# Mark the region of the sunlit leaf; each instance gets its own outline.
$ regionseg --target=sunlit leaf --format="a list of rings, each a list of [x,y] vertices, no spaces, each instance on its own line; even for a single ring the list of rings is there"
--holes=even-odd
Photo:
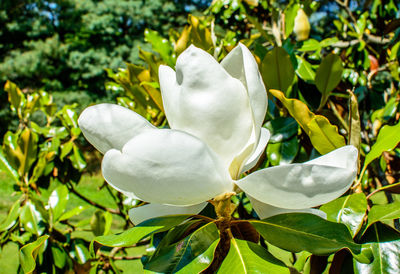
[[[11,207],[8,214],[6,218],[0,225],[0,232],[6,231],[16,224],[18,218],[21,211],[21,199],[18,199]]]
[[[231,240],[229,252],[217,273],[225,273],[229,274],[236,273],[274,273],[278,274],[283,273],[290,273],[289,269],[285,265],[285,264],[270,254],[266,249],[259,245],[254,243],[233,238]]]
[[[24,246],[20,249],[19,255],[20,263],[22,268],[25,273],[31,273],[35,270],[36,266],[36,259],[42,248],[45,242],[49,237],[48,235],[45,235],[40,237],[35,241]]]
[[[371,259],[370,253],[366,250],[362,250],[362,246],[354,242],[349,231],[345,225],[331,222],[312,214],[304,213],[287,213],[273,216],[264,220],[256,221],[250,221],[251,223],[264,238],[268,242],[283,249],[294,252],[307,251],[317,255],[329,255],[341,249],[345,248],[351,251],[353,255],[358,260],[364,263],[369,263]]]
[[[69,194],[68,188],[64,185],[60,185],[52,192],[49,198],[48,203],[49,206],[52,213],[53,222],[56,222],[59,218],[64,212],[66,208],[69,197],[68,192]]]
[[[271,51],[267,53],[262,62],[261,69],[261,73],[267,88],[272,89],[277,89],[286,92],[292,83],[295,75],[295,72],[289,55],[286,50],[280,47],[274,47]]]
[[[379,223],[375,223],[375,224],[371,226],[361,239],[363,243],[369,243],[372,249],[374,260],[369,264],[364,264],[359,262],[355,262],[354,272],[358,274],[371,273],[398,273],[400,266],[400,234],[393,229],[385,225]]]
[[[337,148],[341,147],[345,145],[344,137],[339,134],[337,127],[329,123],[329,121],[323,116],[312,113],[304,103],[299,100],[286,98],[280,90],[269,90],[270,93],[281,101],[281,102],[289,112],[292,117],[296,120],[310,138],[313,145],[321,154],[325,154]]]
[[[400,201],[396,201],[394,202],[389,204],[377,205],[372,206],[372,207],[368,215],[368,221],[366,229],[375,223],[379,221],[391,221],[391,220],[400,218]]]
[[[337,126],[330,124],[329,120],[323,116],[319,115],[315,115],[315,116],[308,124],[309,132],[308,134],[313,145],[321,154],[325,154],[330,152],[336,149],[346,145],[344,137],[339,134]]]
[[[342,62],[339,56],[332,53],[322,59],[322,61],[316,72],[315,79],[315,83],[318,89],[322,93],[321,104],[319,105],[323,106],[326,102],[329,96],[331,91],[338,85],[341,80],[341,78],[343,71],[343,67]]]
[[[348,195],[344,197],[339,198],[326,204],[321,206],[320,210],[324,211],[327,215],[327,220],[330,221],[345,224],[349,229],[353,237],[355,236],[360,229],[367,209],[367,202],[366,197],[364,193],[353,193],[355,194]]]
[[[115,247],[128,247],[140,241],[140,240],[157,232],[165,231],[181,223],[192,215],[176,215],[170,216],[156,218],[145,221],[134,227],[119,234],[113,235],[100,236],[95,238],[92,242],[90,247],[92,253],[93,249],[93,243],[97,243],[101,245]]]
[[[382,128],[379,132],[376,142],[371,148],[370,152],[366,155],[364,165],[364,167],[368,166],[373,160],[377,158],[385,151],[389,151],[396,147],[397,145],[400,141],[400,122],[393,126],[389,126],[387,125],[383,127]]]

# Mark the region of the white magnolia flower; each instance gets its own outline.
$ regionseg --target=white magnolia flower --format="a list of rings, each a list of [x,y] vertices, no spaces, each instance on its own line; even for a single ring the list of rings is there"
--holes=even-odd
[[[254,208],[261,218],[289,211],[310,211],[312,207],[328,202],[342,195],[349,187],[356,175],[357,150],[352,146],[343,147],[314,160],[301,164],[295,164],[273,167],[257,171],[239,180],[241,173],[253,167],[265,149],[270,134],[262,125],[267,110],[267,95],[255,59],[244,45],[240,44],[232,50],[220,64],[210,55],[201,49],[191,46],[179,56],[176,66],[176,72],[168,66],[160,66],[159,71],[160,84],[165,112],[171,129],[158,129],[135,112],[117,105],[101,104],[87,108],[79,117],[79,124],[85,137],[101,152],[105,154],[102,164],[103,176],[110,185],[128,196],[151,203],[147,205],[131,209],[130,216],[135,224],[147,219],[170,214],[198,214],[206,205],[207,201],[219,195],[233,191],[236,186],[245,191],[252,203]]]

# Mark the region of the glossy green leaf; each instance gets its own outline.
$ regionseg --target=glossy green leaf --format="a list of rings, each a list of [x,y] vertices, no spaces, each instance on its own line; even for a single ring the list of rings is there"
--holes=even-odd
[[[285,264],[270,254],[266,249],[261,246],[254,243],[233,238],[231,240],[229,252],[217,273],[224,273],[228,274],[237,273],[272,273],[270,274],[290,273],[289,269],[285,265]]]
[[[173,227],[178,225],[191,216],[192,215],[174,215],[172,216],[168,216],[151,219],[145,221],[134,227],[119,234],[113,235],[101,236],[97,237],[92,241],[90,249],[93,251],[93,243],[95,242],[99,244],[104,246],[117,247],[128,247],[138,242],[142,239],[155,233],[164,231],[168,230]]]
[[[73,141],[69,141],[61,145],[61,149],[60,160],[61,158],[62,162],[65,157],[66,156],[70,153],[74,145]]]
[[[73,153],[69,157],[74,168],[80,171],[81,171],[85,168],[87,164],[82,153],[78,147],[74,144],[73,149]]]
[[[199,273],[208,267],[211,263],[214,257],[214,253],[219,240],[219,232],[217,226],[213,223],[209,223],[197,229],[197,230],[182,240],[172,245],[167,246],[157,251],[149,261],[145,264],[144,268],[153,271],[160,273]]]
[[[319,208],[327,214],[327,220],[330,221],[345,224],[348,228],[352,236],[354,237],[360,229],[362,225],[363,221],[367,208],[367,202],[366,197],[364,193],[353,193],[355,194],[348,195],[344,197],[339,198],[324,205]]]
[[[371,246],[373,254],[374,260],[369,264],[364,264],[357,262],[355,262],[354,272],[358,274],[371,273],[398,273],[400,266],[400,234],[393,229],[387,226],[380,223],[374,223],[368,230],[361,239],[363,243],[367,243]]]
[[[315,78],[315,74],[316,74],[312,67],[310,63],[308,62],[303,58],[296,55],[296,57],[298,64],[296,71],[297,75],[302,79],[305,81],[313,82]]]
[[[61,269],[66,265],[68,257],[68,255],[64,249],[56,244],[52,244],[51,246],[51,250],[55,266]]]
[[[19,116],[20,114],[20,110],[19,110],[21,103],[21,102],[25,101],[25,98],[22,92],[18,87],[17,85],[10,81],[7,81],[4,87],[4,89],[8,94],[8,99],[11,105],[18,113]]]
[[[24,246],[20,249],[19,255],[20,263],[22,268],[25,273],[31,273],[35,270],[36,266],[36,259],[38,255],[41,251],[41,248],[49,237],[48,235],[45,235],[40,237],[35,241]]]
[[[273,245],[289,251],[296,252],[307,251],[317,255],[328,255],[344,248],[350,250],[355,257],[362,262],[368,263],[371,259],[368,252],[364,253],[361,245],[354,243],[350,233],[345,225],[331,222],[312,214],[304,213],[290,213],[286,214],[276,215],[266,219],[258,221],[249,221],[263,237],[267,241]]]
[[[21,211],[20,220],[24,227],[26,231],[30,232],[37,235],[41,235],[44,231],[45,227],[43,222],[43,218],[42,214],[38,211],[36,207],[31,201],[27,201]]]
[[[0,148],[0,170],[7,173],[14,181],[14,182],[18,182],[19,181],[19,177],[17,172],[10,164],[3,153],[1,146]]]
[[[308,39],[302,43],[302,46],[297,50],[302,51],[319,51],[321,47],[320,43],[317,40],[313,39]]]
[[[396,147],[397,145],[400,141],[400,122],[393,126],[391,126],[385,125],[379,132],[376,142],[371,148],[370,152],[366,155],[365,159],[364,168],[370,164],[373,160],[377,158],[385,151],[389,151]]]
[[[66,208],[69,197],[69,193],[68,188],[64,185],[60,185],[52,192],[49,198],[48,203],[49,206],[52,213],[52,218],[55,223],[64,212]]]
[[[321,104],[322,107],[325,103],[329,96],[331,91],[338,85],[341,80],[341,78],[343,71],[343,67],[342,62],[339,56],[331,53],[323,59],[321,63],[316,72],[315,79],[315,83],[318,89],[322,93]]]
[[[72,244],[71,249],[69,253],[71,257],[75,259],[79,264],[83,264],[85,263],[91,258],[90,255],[89,251],[87,247],[87,243],[84,240],[80,239],[75,239]]]
[[[289,55],[286,50],[280,47],[276,47],[269,51],[265,56],[262,62],[261,69],[261,73],[267,88],[272,89],[277,89],[286,92],[291,85],[293,81],[295,74],[293,66]]]
[[[90,222],[91,228],[94,235],[99,236],[103,235],[107,235],[110,230],[112,222],[112,217],[111,213],[98,210],[93,214],[93,215]]]
[[[340,135],[337,131],[337,127],[330,124],[328,120],[323,116],[312,113],[304,103],[299,100],[286,98],[280,90],[269,90],[270,93],[281,101],[281,102],[289,112],[292,117],[296,120],[310,138],[313,145],[321,154],[327,153],[335,149],[345,145],[344,137]]]
[[[290,5],[284,10],[285,20],[285,36],[288,37],[292,32],[293,31],[295,18],[297,14],[298,9],[300,8],[299,4],[292,4],[294,5]]]
[[[11,207],[6,218],[0,225],[0,232],[6,231],[15,225],[19,216],[21,209],[21,199],[18,199]]]
[[[89,207],[79,206],[74,208],[73,209],[66,212],[62,214],[58,220],[59,222],[72,218],[74,216],[78,215],[86,209]]]
[[[160,36],[160,34],[156,31],[146,29],[144,33],[145,39],[148,42],[152,45],[153,50],[159,53],[162,59],[166,62],[168,66],[173,67],[174,67],[175,63],[175,59],[173,57],[173,49],[171,45],[168,40]]]
[[[293,161],[296,156],[299,149],[299,143],[297,137],[295,136],[288,140],[280,143],[276,143],[270,144],[267,147],[267,153],[268,161],[274,166],[276,166],[282,164],[289,164]]]
[[[369,227],[373,224],[379,221],[391,221],[391,220],[400,218],[400,201],[396,201],[394,202],[389,204],[377,205],[372,206],[372,207],[368,215],[368,221],[366,229]]]
[[[26,128],[19,134],[13,134],[9,132],[4,136],[3,151],[9,163],[13,168],[17,170],[20,177],[25,176],[29,171],[32,164],[36,161],[37,153],[37,149],[38,135],[31,130]]]
[[[267,122],[264,126],[264,127],[268,129],[271,135],[269,142],[270,143],[277,143],[291,139],[293,136],[297,134],[298,130],[298,126],[297,121],[290,117],[279,117],[275,119]]]
[[[337,126],[330,124],[329,120],[323,116],[317,115],[307,124],[309,130],[308,134],[313,145],[318,151],[319,153],[324,154],[328,153],[336,149],[346,145],[344,137],[339,134]]]

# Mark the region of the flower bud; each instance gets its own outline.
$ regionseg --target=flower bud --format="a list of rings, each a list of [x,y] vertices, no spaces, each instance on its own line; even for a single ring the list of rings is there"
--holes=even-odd
[[[307,15],[306,15],[304,11],[300,8],[297,13],[294,24],[294,29],[293,29],[296,36],[297,41],[303,41],[307,39],[308,39],[310,31],[310,26]]]

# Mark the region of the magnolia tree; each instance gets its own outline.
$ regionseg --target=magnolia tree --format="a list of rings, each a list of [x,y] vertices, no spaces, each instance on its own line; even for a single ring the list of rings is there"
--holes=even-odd
[[[179,263],[164,265],[159,261],[164,255],[165,249],[162,244],[150,260],[150,269],[157,272],[182,271],[194,272],[203,271],[230,270],[279,271],[288,272],[283,263],[269,255],[267,250],[258,244],[258,233],[273,244],[285,248],[296,234],[292,231],[302,222],[310,222],[311,226],[330,226],[323,211],[311,208],[328,202],[342,195],[350,186],[356,177],[358,152],[354,146],[345,146],[313,160],[300,164],[291,164],[262,169],[252,173],[248,172],[256,165],[270,138],[270,132],[262,126],[267,108],[267,93],[253,55],[243,44],[239,44],[219,63],[208,53],[192,45],[179,56],[174,70],[167,66],[159,66],[160,85],[164,109],[170,128],[156,128],[138,113],[117,105],[104,104],[88,107],[81,115],[78,121],[84,135],[104,156],[102,163],[102,172],[105,179],[110,185],[127,196],[150,203],[130,209],[129,215],[137,230],[153,228],[152,233],[159,231],[159,226],[170,225],[171,219],[175,221],[172,230],[185,228],[185,242],[173,245],[175,256],[180,257]],[[346,247],[360,257],[362,248],[351,241],[350,233],[338,234],[314,228],[308,231],[307,247],[296,246],[293,251],[307,250],[323,256]],[[231,217],[237,206],[230,199],[244,190],[261,221],[244,221]],[[231,226],[237,224],[247,224],[246,230],[252,231],[249,239],[246,235],[234,236]],[[254,248],[263,254],[254,253],[241,266],[235,257],[244,249],[250,252]],[[202,210],[207,206],[207,202],[213,205],[216,219],[201,215]],[[325,238],[329,246],[325,248],[318,245],[319,237]],[[186,223],[197,219],[202,222],[193,228]],[[275,233],[280,233],[279,238],[275,238]],[[279,214],[293,212],[287,216]],[[338,225],[340,231],[346,229]],[[241,177],[244,172],[247,176]]]

